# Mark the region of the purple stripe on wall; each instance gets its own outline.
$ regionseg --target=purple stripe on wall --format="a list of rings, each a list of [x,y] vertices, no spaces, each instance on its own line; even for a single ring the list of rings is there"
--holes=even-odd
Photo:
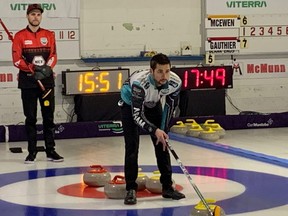
[[[195,119],[197,123],[201,124],[202,123],[209,119],[213,119],[217,123],[221,125],[225,130],[241,129],[260,128],[265,128],[288,127],[288,112],[284,113],[261,114],[241,115],[235,115],[215,116],[187,117],[175,118],[171,123],[171,125],[175,124],[177,121],[181,121],[185,122],[187,118],[188,119]],[[96,122],[84,122],[66,123],[56,124],[55,139],[63,139],[82,138],[97,137],[118,136],[122,136],[123,134],[121,121],[100,121]],[[26,137],[24,125],[8,125],[9,133],[9,142],[21,141],[25,141]],[[4,126],[0,126],[0,142],[5,142],[5,130]],[[37,125],[37,132],[39,140],[43,139],[42,125]],[[145,133],[142,131],[143,135]]]

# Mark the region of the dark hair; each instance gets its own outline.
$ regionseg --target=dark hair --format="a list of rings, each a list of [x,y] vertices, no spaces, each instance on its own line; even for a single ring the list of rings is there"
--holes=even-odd
[[[163,65],[168,64],[171,66],[171,64],[170,59],[164,54],[160,53],[155,55],[151,58],[150,63],[150,68],[152,68],[154,70],[156,68],[157,64]]]

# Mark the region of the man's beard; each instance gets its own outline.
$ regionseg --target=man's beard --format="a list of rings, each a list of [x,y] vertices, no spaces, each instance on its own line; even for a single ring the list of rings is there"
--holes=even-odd
[[[34,23],[29,21],[29,24],[34,27],[38,27],[40,23],[41,22],[37,22],[37,24],[32,24]]]
[[[159,80],[159,82],[155,80],[155,85],[156,87],[160,87],[166,84],[166,81],[165,83],[161,83]]]

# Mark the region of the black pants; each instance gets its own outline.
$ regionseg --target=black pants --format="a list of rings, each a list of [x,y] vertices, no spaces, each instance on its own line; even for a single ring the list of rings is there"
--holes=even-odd
[[[139,137],[140,129],[135,123],[132,116],[131,106],[125,104],[121,107],[122,123],[124,133],[125,147],[125,163],[124,168],[126,184],[126,190],[134,189],[137,190],[137,185],[136,181],[138,174],[138,163],[139,141]],[[163,189],[168,188],[172,186],[172,172],[170,156],[168,150],[163,151],[163,147],[160,143],[156,145],[157,140],[155,136],[151,135],[151,137],[154,147],[157,163],[158,168],[161,174],[160,179]],[[160,103],[154,108],[150,109],[146,108],[145,115],[148,120],[160,128],[161,122],[162,112],[162,108]],[[150,157],[147,154],[146,157]]]
[[[54,134],[55,136],[54,129],[55,131],[54,116],[55,105],[54,88],[50,93],[45,99],[42,99],[42,90],[39,88],[35,88],[31,89],[21,89],[21,96],[24,114],[26,118],[25,121],[25,127],[27,136],[28,144],[28,149],[29,153],[36,152],[37,150],[37,131],[36,127],[37,117],[37,104],[39,100],[43,122],[43,134],[45,143],[46,151],[53,151],[55,148]]]

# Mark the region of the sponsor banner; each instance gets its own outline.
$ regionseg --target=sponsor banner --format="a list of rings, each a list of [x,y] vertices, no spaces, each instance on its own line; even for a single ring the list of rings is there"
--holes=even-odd
[[[217,123],[223,128],[226,130],[240,129],[263,128],[268,128],[287,127],[288,125],[288,112],[278,113],[269,113],[265,114],[261,113],[257,113],[253,112],[249,113],[248,112],[245,114],[238,115],[234,115],[212,116],[198,117],[192,118],[199,124],[203,124],[206,120],[210,120],[212,119]],[[181,121],[185,122],[187,118],[181,117],[182,118],[173,119],[171,123],[171,125],[175,125],[177,121]]]
[[[288,76],[288,59],[259,59],[249,60],[251,59],[244,60],[242,59],[238,61],[233,63],[233,67],[235,68],[233,76],[233,79],[249,79],[278,78],[287,78]],[[229,60],[223,62],[225,65],[229,64]]]
[[[108,122],[86,122],[66,123],[56,124],[55,131],[55,138],[58,139],[64,139],[81,138],[100,137],[111,136],[122,135],[118,133],[114,133],[111,128],[111,130],[101,131],[99,131],[99,125],[101,129],[104,125],[111,125],[114,123],[110,121],[106,121]],[[23,141],[27,140],[25,130],[25,126],[23,125],[8,125],[7,128],[6,134],[8,134],[8,141],[12,142],[17,141]],[[43,140],[43,126],[41,125],[37,125],[37,139],[39,140]]]
[[[92,121],[90,122],[84,122],[64,123],[56,124],[55,131],[55,138],[58,139],[87,138],[96,137],[101,137],[122,136],[123,134],[122,121]],[[6,127],[5,134],[2,134],[2,128],[0,128],[0,136],[4,135],[6,137],[5,140],[12,142],[19,141],[23,141],[27,140],[25,130],[25,125],[7,125]],[[37,140],[43,140],[43,125],[37,125]],[[142,129],[140,134],[147,134]],[[0,137],[0,143],[4,138]]]
[[[111,133],[115,135],[122,135],[123,132],[122,123],[121,121],[114,121],[112,122],[105,122],[101,123],[101,121],[98,125],[98,129],[99,133],[103,133],[104,134],[108,133],[109,134]]]
[[[80,16],[80,0],[38,0],[37,3],[41,4],[43,9],[44,9],[43,17],[53,17],[55,18],[60,17],[65,18],[63,17],[70,18],[79,18]],[[32,4],[36,2],[32,0],[2,0],[0,10],[1,18],[12,18],[25,17],[27,8],[29,4]]]
[[[247,63],[246,66],[246,73],[249,74],[264,74],[265,77],[265,74],[272,74],[277,76],[278,74],[281,76],[286,77],[287,75],[287,65],[283,64],[275,64],[277,63],[269,64],[264,62],[262,63]]]
[[[261,1],[263,0],[255,1],[249,1],[245,0],[241,1],[231,0],[217,0],[217,4],[215,4],[215,0],[206,0],[206,13],[209,14],[240,14],[238,13],[245,14],[275,14],[276,11],[278,15],[279,14],[287,14],[288,2],[287,0],[267,0]]]
[[[197,123],[202,124],[207,120],[212,119],[222,127],[226,130],[240,129],[261,128],[267,128],[288,127],[288,111],[283,113],[274,113],[264,114],[256,113],[237,115],[210,116],[196,117],[194,119]],[[58,139],[87,138],[98,137],[123,136],[122,125],[121,121],[101,121],[99,122],[85,122],[63,123],[56,125],[55,138]],[[27,140],[25,132],[25,125],[9,125],[5,127],[0,126],[0,142],[4,142],[4,140],[8,142],[23,141]],[[43,129],[42,125],[37,125],[37,140],[43,140]],[[176,118],[172,120],[171,125],[175,125],[177,121],[181,121],[185,122],[188,117],[182,117],[180,118]],[[148,134],[143,131],[141,131],[141,134]],[[109,146],[109,140],[107,144]]]

